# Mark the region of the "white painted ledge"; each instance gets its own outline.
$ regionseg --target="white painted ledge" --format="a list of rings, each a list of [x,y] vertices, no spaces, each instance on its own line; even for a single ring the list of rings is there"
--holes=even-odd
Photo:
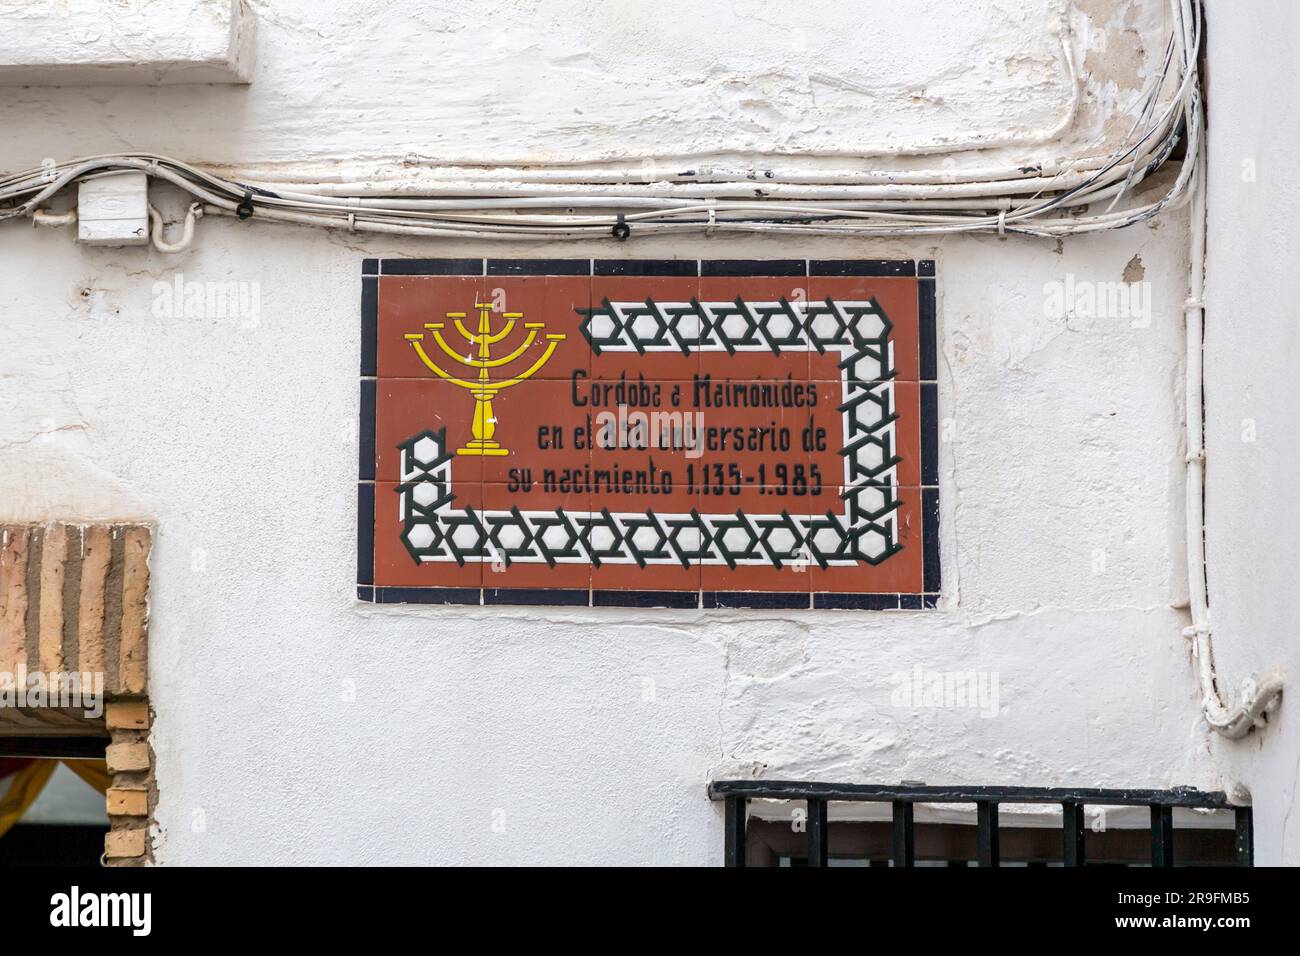
[[[21,4],[0,4],[0,86],[151,85],[197,83],[244,84],[252,80],[254,16],[242,0],[121,0],[111,3],[100,0],[29,0]]]

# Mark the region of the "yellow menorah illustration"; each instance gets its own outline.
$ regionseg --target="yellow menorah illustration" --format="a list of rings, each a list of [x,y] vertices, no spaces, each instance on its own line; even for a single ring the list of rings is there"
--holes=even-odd
[[[543,322],[524,322],[526,336],[520,345],[507,355],[496,358],[491,357],[491,347],[509,336],[518,321],[524,317],[522,312],[501,312],[506,325],[497,332],[492,329],[493,305],[475,302],[475,307],[479,312],[477,332],[471,333],[465,326],[466,312],[447,312],[446,317],[454,322],[455,328],[471,347],[477,346],[477,355],[459,355],[443,338],[444,323],[425,323],[424,328],[430,332],[440,349],[455,362],[478,371],[477,378],[471,381],[449,373],[432,360],[423,347],[424,333],[411,333],[404,336],[427,367],[442,379],[469,390],[476,402],[472,427],[473,439],[456,451],[459,456],[504,456],[510,452],[494,439],[497,422],[493,412],[492,400],[501,390],[519,384],[537,373],[551,358],[559,342],[566,338],[565,334],[545,333],[547,343],[544,353],[525,371],[508,378],[493,380],[491,370],[500,369],[516,360],[530,348],[544,327]]]

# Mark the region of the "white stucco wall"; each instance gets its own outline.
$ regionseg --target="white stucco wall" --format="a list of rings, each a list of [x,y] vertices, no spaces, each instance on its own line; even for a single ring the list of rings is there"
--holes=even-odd
[[[150,517],[158,522],[152,586],[151,679],[159,792],[157,856],[162,863],[309,862],[715,863],[721,859],[721,810],[703,797],[708,778],[746,774],[848,781],[1233,788],[1255,769],[1208,737],[1187,658],[1181,390],[1187,235],[1184,213],[1126,231],[1063,242],[958,238],[938,242],[717,240],[492,245],[387,240],[228,220],[202,220],[194,247],[180,255],[78,247],[66,231],[0,227],[4,348],[0,350],[0,496],[7,517]],[[936,257],[939,268],[943,602],[935,612],[735,612],[371,607],[354,603],[359,267],[363,256]],[[283,175],[351,176],[391,170],[397,157],[583,159],[708,150],[726,157],[826,141],[852,151],[984,142],[989,152],[879,159],[880,164],[971,164],[1060,156],[1118,128],[1113,104],[1130,100],[1146,75],[1135,50],[1162,52],[1159,3],[950,0],[920,20],[910,4],[877,0],[846,42],[847,3],[804,17],[808,51],[772,43],[792,6],[748,1],[692,32],[681,25],[694,6],[653,23],[632,4],[324,4],[257,2],[257,70],[249,88],[28,89],[0,95],[0,169],[130,147]],[[1152,322],[1044,315],[1044,285],[1067,278],[1098,283],[1138,276],[1151,284]],[[893,707],[891,675],[912,670],[996,672],[1003,712]],[[260,321],[156,317],[152,285],[187,279],[258,283]],[[1058,49],[1064,36],[1084,77],[1076,105]],[[818,72],[840,79],[831,95],[803,82],[812,57]],[[701,36],[726,36],[720,64]],[[1036,134],[1073,117],[1054,139]]]
[[[1300,560],[1300,509],[1296,508],[1295,463],[1300,460],[1300,401],[1294,385],[1300,372],[1300,346],[1295,305],[1300,289],[1295,263],[1300,260],[1300,196],[1292,172],[1300,135],[1295,125],[1273,121],[1300,110],[1300,88],[1290,67],[1300,32],[1300,9],[1282,1],[1253,4],[1249,18],[1234,13],[1231,4],[1211,3],[1209,20],[1210,155],[1206,353],[1207,423],[1206,514],[1211,612],[1216,634],[1216,662],[1226,689],[1237,696],[1246,677],[1279,670],[1293,681],[1300,672],[1300,638],[1291,612]],[[1251,787],[1256,805],[1257,850],[1259,863],[1300,862],[1300,822],[1294,818],[1300,779],[1300,730],[1294,718],[1295,692],[1268,734],[1241,747],[1216,741],[1212,751]]]

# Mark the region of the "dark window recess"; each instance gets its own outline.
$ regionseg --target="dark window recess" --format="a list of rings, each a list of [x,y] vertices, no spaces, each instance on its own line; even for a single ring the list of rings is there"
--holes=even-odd
[[[105,837],[109,830],[109,825],[27,824],[19,823],[10,829],[0,841],[0,867],[44,867],[55,866],[86,867],[98,865],[104,851]]]
[[[708,798],[724,803],[724,866],[780,865],[868,865],[873,866],[964,865],[1093,866],[1253,865],[1252,808],[1230,804],[1224,793],[1181,788],[1167,790],[1007,787],[953,787],[914,785],[861,785],[779,781],[729,780],[709,783]],[[1151,829],[1118,828],[1092,833],[1085,822],[1085,807],[1148,807]],[[1062,809],[1062,828],[1006,826],[998,811],[1001,804],[1055,804]],[[915,824],[914,807],[917,803],[975,805],[977,825]],[[807,805],[803,833],[797,832],[788,822],[748,818],[750,800],[802,801]],[[829,822],[828,811],[831,802],[886,803],[892,807],[892,822]],[[1233,810],[1235,828],[1173,828],[1174,808]]]

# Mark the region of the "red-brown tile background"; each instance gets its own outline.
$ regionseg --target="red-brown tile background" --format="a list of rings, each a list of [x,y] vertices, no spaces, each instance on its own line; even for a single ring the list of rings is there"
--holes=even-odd
[[[549,276],[387,276],[380,277],[377,320],[375,582],[379,586],[812,592],[919,593],[922,589],[919,363],[915,278],[697,278]],[[477,373],[454,364],[427,335],[426,323],[443,322],[446,342],[472,352],[445,313],[464,312],[466,329],[477,331],[477,303],[494,304],[493,328],[501,323],[500,311],[523,312],[512,335],[493,346],[493,357],[513,351],[522,341],[524,322],[545,322],[544,332],[564,334],[550,361],[528,380],[500,391],[493,399],[497,441],[508,453],[500,456],[452,456],[452,488],[456,509],[590,512],[681,514],[811,514],[845,513],[839,494],[846,477],[842,446],[844,390],[836,352],[711,351],[594,354],[579,331],[582,310],[603,302],[733,301],[738,295],[748,301],[876,299],[893,323],[895,451],[902,459],[895,476],[902,505],[897,514],[902,551],[880,564],[832,568],[658,564],[565,564],[416,563],[398,539],[399,443],[422,431],[445,429],[451,452],[470,441],[475,400],[467,389],[440,379],[425,366],[404,336],[423,333],[425,350],[444,369],[472,381]],[[703,412],[703,428],[779,428],[789,434],[790,450],[705,451],[697,458],[681,450],[592,447],[599,412],[619,413],[617,401],[599,401],[599,393],[620,383],[652,400],[628,402],[628,412]],[[785,387],[806,397],[802,407],[720,407],[696,404],[697,381],[706,377],[715,388],[739,384]],[[672,474],[672,492],[650,495],[587,482],[589,474],[616,468],[647,472],[653,462],[656,475]],[[538,359],[546,345],[542,335],[523,356],[493,376],[518,373]],[[825,434],[825,447],[805,447],[804,435]],[[571,480],[562,489],[547,480],[562,474]]]

